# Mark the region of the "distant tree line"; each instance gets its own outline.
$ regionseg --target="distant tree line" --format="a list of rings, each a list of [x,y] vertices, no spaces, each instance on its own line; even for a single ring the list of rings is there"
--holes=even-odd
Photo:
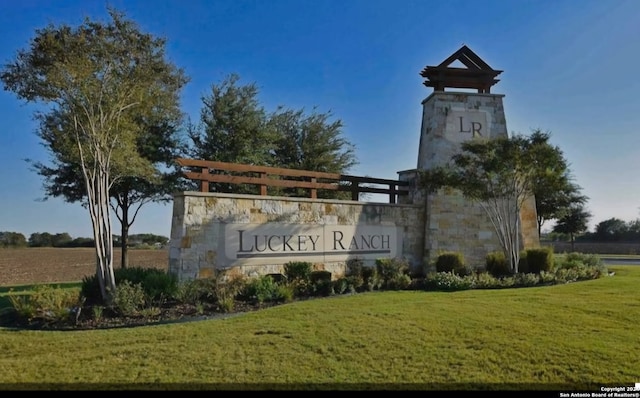
[[[28,239],[21,233],[2,231],[0,234],[0,247],[7,248],[36,247],[57,247],[62,248],[85,247],[93,248],[96,245],[94,239],[85,237],[72,238],[70,234],[66,233],[59,233],[53,234],[46,232],[42,232],[32,233]],[[169,239],[164,236],[149,233],[129,235],[128,246],[134,248],[157,247],[163,247],[168,243]],[[113,235],[114,242],[121,243],[121,236],[117,235]]]
[[[580,242],[636,242],[640,241],[640,219],[630,221],[626,221],[616,218],[611,218],[598,223],[595,227],[593,232],[585,232],[575,237],[575,241]],[[546,240],[553,241],[570,241],[569,235],[565,233],[554,232],[545,235]]]

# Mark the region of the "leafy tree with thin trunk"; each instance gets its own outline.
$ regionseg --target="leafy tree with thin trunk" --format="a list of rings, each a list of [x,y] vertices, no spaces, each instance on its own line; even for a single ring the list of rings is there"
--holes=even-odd
[[[511,137],[488,139],[475,139],[461,143],[461,151],[453,156],[449,165],[420,171],[420,183],[429,194],[443,187],[451,187],[461,191],[464,196],[480,204],[490,219],[511,269],[512,273],[517,273],[520,254],[520,212],[525,201],[529,199],[533,193],[539,152],[543,149],[530,138],[520,135]]]
[[[535,129],[530,136],[530,140],[537,148],[535,180],[533,184],[533,193],[535,198],[538,229],[539,235],[545,221],[561,218],[566,212],[571,211],[571,206],[575,204],[585,204],[588,198],[580,193],[581,189],[573,180],[570,172],[569,165],[561,149],[557,146],[552,145],[549,141],[551,135],[547,132],[543,132],[539,129]]]
[[[165,59],[165,40],[140,31],[136,24],[114,9],[109,9],[110,22],[93,21],[88,18],[76,28],[65,24],[38,29],[28,48],[20,50],[14,60],[3,67],[0,76],[5,88],[28,102],[39,102],[49,107],[47,112],[37,113],[40,120],[52,119],[60,123],[61,134],[55,148],[47,148],[52,152],[54,165],[67,162],[77,165],[81,172],[86,193],[86,206],[90,215],[95,243],[96,261],[96,274],[103,299],[109,302],[116,288],[113,266],[113,235],[110,213],[110,199],[113,186],[126,178],[152,178],[157,174],[153,162],[140,154],[138,140],[144,131],[139,119],[174,111],[179,99],[178,90],[185,82],[183,72]],[[55,152],[58,148],[64,155],[56,157]]]
[[[173,108],[149,118],[139,117],[135,119],[141,130],[136,142],[138,153],[155,167],[155,173],[141,176],[123,176],[114,182],[110,191],[110,205],[120,224],[121,237],[118,243],[121,248],[121,267],[126,268],[128,264],[129,231],[143,205],[152,202],[166,202],[172,199],[172,193],[181,188],[184,182],[175,163],[175,158],[180,157],[185,151],[184,139],[180,134],[179,125],[181,121],[181,114],[176,103]],[[29,160],[34,170],[44,178],[45,199],[52,197],[62,197],[69,203],[78,202],[87,207],[87,192],[85,188],[81,165],[74,162],[65,149],[65,138],[70,132],[72,119],[67,115],[63,115],[58,112],[38,115],[40,122],[37,134],[52,154],[53,161],[49,164]]]
[[[575,252],[574,244],[576,235],[587,231],[588,227],[588,223],[591,217],[591,213],[585,209],[583,203],[574,203],[564,215],[556,221],[556,223],[553,228],[553,232],[567,234],[569,235],[571,244],[571,250]]]

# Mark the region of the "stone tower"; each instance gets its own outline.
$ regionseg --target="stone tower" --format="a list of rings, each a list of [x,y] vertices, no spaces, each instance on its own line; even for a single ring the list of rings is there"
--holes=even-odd
[[[446,165],[454,154],[458,153],[462,142],[476,138],[489,138],[508,137],[503,101],[504,95],[490,93],[491,87],[498,82],[496,78],[502,71],[493,69],[465,45],[437,66],[426,66],[420,74],[426,79],[424,85],[435,90],[422,102],[423,112],[417,168],[423,170]],[[478,204],[464,197],[456,190],[446,188],[426,197],[424,259],[426,264],[444,251],[462,252],[469,266],[484,267],[486,254],[501,249],[494,227],[483,208]],[[521,224],[520,238],[523,247],[539,246],[535,208],[535,202],[532,197],[526,204],[520,214]],[[460,62],[465,67],[449,67],[454,62]]]

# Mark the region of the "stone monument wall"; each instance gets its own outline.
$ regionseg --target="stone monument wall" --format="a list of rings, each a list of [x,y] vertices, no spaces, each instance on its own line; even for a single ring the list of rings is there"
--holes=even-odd
[[[308,261],[314,265],[314,269],[330,271],[334,278],[344,274],[347,260],[357,258],[364,260],[365,265],[374,266],[376,258],[405,258],[414,270],[422,272],[424,206],[316,199],[213,193],[185,192],[174,196],[173,215],[169,259],[169,271],[181,280],[214,276],[216,270],[230,269],[247,276],[282,273],[284,264],[291,261]]]

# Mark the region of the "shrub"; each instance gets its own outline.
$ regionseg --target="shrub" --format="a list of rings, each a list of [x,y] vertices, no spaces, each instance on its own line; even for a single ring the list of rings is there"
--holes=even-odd
[[[602,266],[602,262],[599,256],[594,254],[586,254],[574,252],[570,252],[557,257],[556,268],[572,268],[584,266],[588,266],[595,267]]]
[[[462,272],[463,275],[465,272],[465,263],[463,254],[458,252],[445,252],[438,255],[435,264],[436,268],[436,272],[452,272],[458,274]]]
[[[308,282],[312,271],[312,264],[309,262],[303,262],[299,261],[297,262],[289,262],[284,265],[284,271],[285,275],[290,282],[297,281],[301,281]]]
[[[409,267],[408,263],[405,259],[391,258],[380,258],[375,260],[376,268],[376,274],[380,277],[383,288],[393,289],[398,287],[395,286],[399,284],[405,285],[403,281],[407,280],[402,276],[407,274]]]
[[[363,267],[362,272],[362,277],[363,281],[362,290],[370,291],[382,288],[383,279],[379,275],[376,267]]]
[[[553,262],[554,258],[553,251],[551,247],[542,247],[538,248],[531,248],[526,250],[527,265],[529,273],[533,273],[538,274],[542,271],[549,271],[553,269]]]
[[[219,303],[224,302],[234,301],[237,296],[241,295],[244,290],[246,290],[247,284],[249,283],[245,277],[241,275],[228,275],[225,271],[220,271],[213,280],[213,299]],[[278,285],[272,276],[268,275],[263,278],[270,279],[272,285]]]
[[[426,277],[425,284],[426,289],[450,291],[468,290],[473,287],[473,277],[469,276],[459,276],[452,272],[434,272],[436,273],[431,273]]]
[[[82,281],[80,294],[85,298],[87,303],[94,304],[102,303],[103,302],[97,277],[94,273],[93,275],[83,277]]]
[[[153,270],[149,269],[141,283],[141,284],[145,292],[150,300],[163,300],[174,296],[177,291],[177,276],[158,270]]]
[[[184,304],[188,304],[195,305],[201,302],[202,297],[205,295],[202,288],[202,280],[188,280],[178,283],[176,291],[174,294],[173,298],[179,302]]]
[[[246,284],[243,296],[260,304],[265,302],[276,301],[278,294],[278,285],[271,277],[264,275],[252,279]]]
[[[310,275],[310,282],[314,284],[320,281],[331,281],[332,276],[331,272],[324,270],[320,270],[316,271],[312,271]]]
[[[348,259],[346,262],[346,276],[362,276],[362,271],[364,267],[364,260],[360,258],[351,258],[353,259]]]
[[[497,278],[507,276],[512,274],[511,269],[510,271],[509,263],[503,251],[495,251],[487,254],[485,258],[486,270],[493,276]]]
[[[62,322],[70,320],[70,317],[77,317],[84,301],[78,289],[55,288],[49,285],[40,285],[35,287],[33,292],[29,295],[9,295],[8,297],[11,304],[19,317],[27,320],[40,319],[46,322]]]
[[[330,296],[335,294],[333,284],[331,280],[319,280],[312,285],[312,290],[314,295],[321,296]]]
[[[177,293],[178,287],[177,278],[173,275],[169,274],[165,271],[152,268],[130,267],[128,268],[119,268],[114,270],[114,275],[117,289],[118,285],[125,281],[129,281],[132,285],[140,284],[145,292],[151,300],[157,300],[172,297]],[[88,303],[97,304],[103,302],[96,274],[89,276],[85,276],[82,281],[81,293],[86,299]]]
[[[335,294],[331,277],[331,272],[323,270],[313,271],[310,276],[311,289],[314,295],[328,296]]]
[[[541,271],[539,275],[539,279],[541,284],[554,284],[556,281],[556,276],[554,272],[549,272]]]
[[[146,295],[142,286],[140,283],[133,283],[127,280],[124,280],[118,284],[114,295],[112,304],[115,310],[122,315],[129,316],[137,315],[141,309],[145,308],[146,302]]]
[[[294,288],[293,286],[284,284],[278,284],[276,291],[276,293],[275,300],[279,302],[283,302],[287,303],[293,301],[295,295]]]
[[[231,296],[223,296],[218,298],[218,308],[221,312],[226,313],[232,312],[235,306],[235,297]]]
[[[518,272],[521,273],[530,273],[530,271],[527,259],[527,250],[523,250],[520,254],[518,265]]]
[[[487,289],[496,288],[500,287],[500,282],[497,278],[487,271],[483,272],[475,273],[474,280],[474,288],[483,289]]]
[[[514,286],[520,286],[527,287],[534,286],[538,284],[540,280],[538,274],[534,273],[519,273],[514,276]]]
[[[347,292],[349,288],[350,284],[348,277],[343,277],[338,279],[333,282],[333,289],[335,294],[343,294]]]
[[[364,289],[365,282],[362,276],[363,275],[351,275],[344,278],[347,282],[347,286],[346,291],[351,293],[361,291]]]
[[[391,279],[385,282],[385,288],[393,290],[401,290],[408,289],[411,285],[412,281],[411,277],[407,274],[401,274],[395,276]]]

